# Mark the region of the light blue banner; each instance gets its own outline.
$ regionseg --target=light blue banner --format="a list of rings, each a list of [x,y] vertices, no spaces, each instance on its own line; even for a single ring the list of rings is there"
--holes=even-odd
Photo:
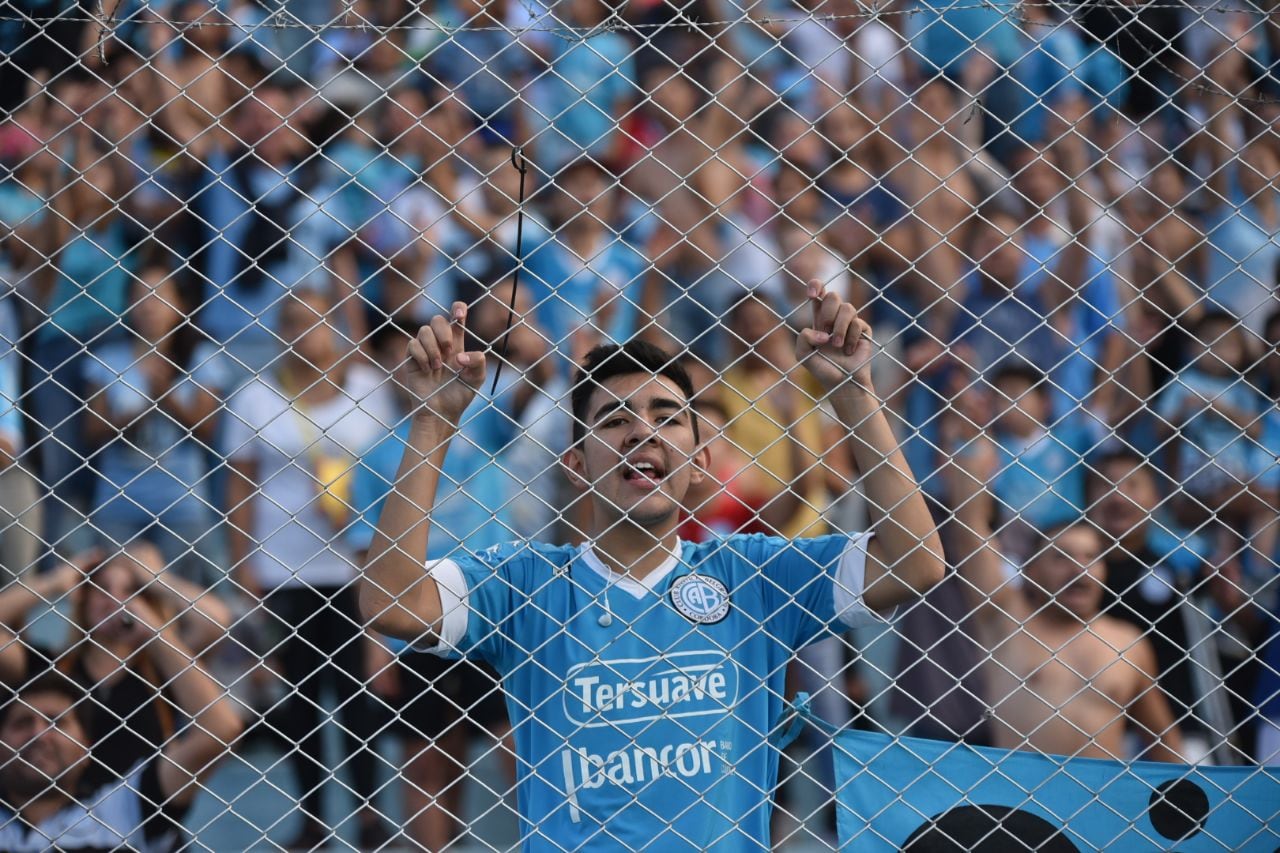
[[[1280,851],[1280,774],[1257,766],[1216,767],[1049,756],[856,731],[841,731],[833,735],[841,848],[856,851],[999,851],[1030,849],[1048,853],[1094,850],[1141,851]],[[796,702],[800,716],[830,732],[830,725],[812,716],[803,697]]]

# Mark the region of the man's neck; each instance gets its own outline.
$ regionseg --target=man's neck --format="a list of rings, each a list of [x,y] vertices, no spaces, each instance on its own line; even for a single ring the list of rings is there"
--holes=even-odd
[[[605,532],[592,537],[592,548],[603,564],[616,573],[629,576],[636,580],[641,580],[668,560],[678,549],[677,526],[673,523],[664,523],[659,529],[647,528],[623,519],[614,524]]]

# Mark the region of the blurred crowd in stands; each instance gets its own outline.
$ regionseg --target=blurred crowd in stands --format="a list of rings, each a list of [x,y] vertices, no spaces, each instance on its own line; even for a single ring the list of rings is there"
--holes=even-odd
[[[432,557],[520,538],[577,539],[556,461],[569,433],[564,405],[575,361],[594,344],[642,334],[680,354],[700,386],[695,405],[712,441],[713,476],[693,500],[685,538],[758,531],[796,537],[863,525],[852,457],[792,357],[807,280],[820,279],[862,308],[876,329],[876,384],[947,533],[954,576],[898,620],[896,653],[870,664],[854,655],[862,640],[821,646],[800,668],[829,718],[934,737],[995,743],[980,628],[969,623],[979,578],[967,555],[991,542],[1005,584],[1045,556],[1056,533],[1089,520],[1090,613],[1132,624],[1150,648],[1187,760],[1280,761],[1280,645],[1276,637],[1277,492],[1280,488],[1279,95],[1280,22],[1240,13],[1097,2],[1066,18],[1053,4],[880,4],[874,16],[852,0],[699,0],[677,12],[666,2],[402,0],[122,3],[104,32],[74,3],[10,2],[29,18],[0,21],[0,317],[0,558],[6,682],[53,705],[87,689],[94,699],[77,716],[97,761],[67,796],[133,772],[167,806],[144,824],[148,840],[175,831],[195,777],[211,769],[211,740],[271,729],[289,740],[309,819],[301,840],[323,838],[323,695],[336,695],[346,766],[359,797],[373,794],[376,739],[388,731],[406,740],[410,835],[435,850],[453,836],[469,740],[504,737],[505,708],[489,676],[392,647],[361,630],[351,585],[399,460],[408,407],[395,382],[409,334],[457,298],[471,303],[471,344],[501,352],[502,377],[479,396],[445,465],[447,496],[432,519]],[[20,640],[26,614],[57,602],[67,614],[67,645],[42,649]],[[366,842],[389,831],[370,808],[360,819]],[[123,755],[177,753],[136,768]]]

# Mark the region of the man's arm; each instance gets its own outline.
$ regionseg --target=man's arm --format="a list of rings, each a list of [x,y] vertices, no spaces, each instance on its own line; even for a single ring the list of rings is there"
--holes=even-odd
[[[96,552],[89,552],[72,563],[64,563],[54,570],[40,574],[33,574],[7,584],[0,593],[0,625],[16,630],[25,623],[31,610],[42,605],[52,611],[63,597],[70,595],[85,578],[84,571],[87,566],[101,556]]]
[[[984,435],[976,435],[967,446],[955,452],[946,472],[948,498],[954,513],[949,542],[953,545],[953,559],[959,573],[979,631],[997,638],[1008,626],[1009,620],[1022,621],[1027,617],[1025,599],[1012,582],[1006,578],[1001,566],[1001,558],[995,549],[995,538],[991,526],[993,499],[986,486],[996,465],[994,448]]]
[[[813,326],[802,331],[797,342],[797,357],[826,389],[837,419],[848,432],[850,447],[863,483],[875,536],[868,550],[863,600],[870,609],[885,610],[920,594],[941,580],[945,572],[941,541],[925,501],[883,413],[884,404],[877,398],[871,382],[870,363],[873,351],[869,325],[858,317],[856,309],[816,281],[810,283],[808,292],[813,308]]]
[[[198,658],[226,636],[232,625],[233,617],[227,605],[213,592],[162,568],[157,572],[136,559],[133,563],[135,575],[144,594],[168,605],[178,616],[178,626],[185,645]]]
[[[406,447],[396,480],[386,497],[369,549],[359,585],[360,612],[372,630],[411,641],[435,630],[443,614],[438,588],[425,567],[432,507],[449,442],[456,433],[461,418],[485,378],[485,354],[465,351],[464,337],[467,303],[455,302],[451,321],[436,315],[409,344],[407,368],[402,380],[420,405],[413,417]]]
[[[181,710],[192,721],[164,749],[156,771],[162,794],[179,805],[188,804],[199,789],[196,783],[207,777],[222,757],[228,754],[242,730],[242,724],[226,691],[199,666],[190,650],[184,645],[174,622],[165,625],[156,610],[140,594],[126,605],[135,618],[134,627],[128,630],[151,635],[140,647],[139,654],[145,654],[156,666],[160,680]]]
[[[1157,668],[1156,659],[1152,646],[1144,636],[1135,644],[1123,653],[1134,671],[1136,681],[1134,698],[1127,709],[1127,715],[1137,728],[1140,738],[1150,745],[1139,757],[1145,760],[1173,762],[1182,762],[1184,746],[1180,732],[1175,723],[1168,700],[1154,678]]]
[[[456,426],[431,413],[424,412],[414,416],[402,460],[394,482],[386,497],[369,549],[359,588],[360,609],[370,628],[386,635],[412,640],[435,630],[441,617],[441,601],[436,584],[425,571],[430,523],[430,511],[434,504],[440,475],[450,441],[456,432]]]
[[[256,494],[257,462],[245,460],[231,460],[226,494],[227,506],[227,540],[232,578],[246,594],[255,599],[262,599],[262,590],[249,560],[253,546],[251,535],[253,524],[253,501],[261,498]]]
[[[17,685],[28,672],[28,648],[20,634],[35,608],[40,607],[42,613],[56,608],[61,600],[68,597],[73,609],[88,569],[102,558],[101,552],[94,549],[82,553],[70,562],[64,562],[54,570],[40,574],[31,573],[11,582],[0,591],[0,684]]]
[[[1060,134],[1052,145],[1058,156],[1057,167],[1068,177],[1069,183],[1063,194],[1066,202],[1067,224],[1072,234],[1060,251],[1057,262],[1044,271],[1041,304],[1053,315],[1076,308],[1078,299],[1083,299],[1083,292],[1088,279],[1090,253],[1087,240],[1093,214],[1092,203],[1081,185],[1089,168],[1088,155],[1083,134],[1083,103],[1077,99],[1070,102],[1054,131]]]

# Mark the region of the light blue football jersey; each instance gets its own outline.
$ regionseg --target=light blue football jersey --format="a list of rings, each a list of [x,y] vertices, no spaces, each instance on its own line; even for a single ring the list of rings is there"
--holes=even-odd
[[[878,619],[861,602],[869,534],[788,540],[755,534],[698,544],[681,543],[679,552],[641,582],[609,572],[590,548],[516,542],[430,564],[445,611],[436,653],[483,659],[500,673],[514,730],[524,850],[727,851],[768,849],[771,800],[778,773],[778,751],[769,741],[784,709],[784,675],[795,650],[843,628]]]

